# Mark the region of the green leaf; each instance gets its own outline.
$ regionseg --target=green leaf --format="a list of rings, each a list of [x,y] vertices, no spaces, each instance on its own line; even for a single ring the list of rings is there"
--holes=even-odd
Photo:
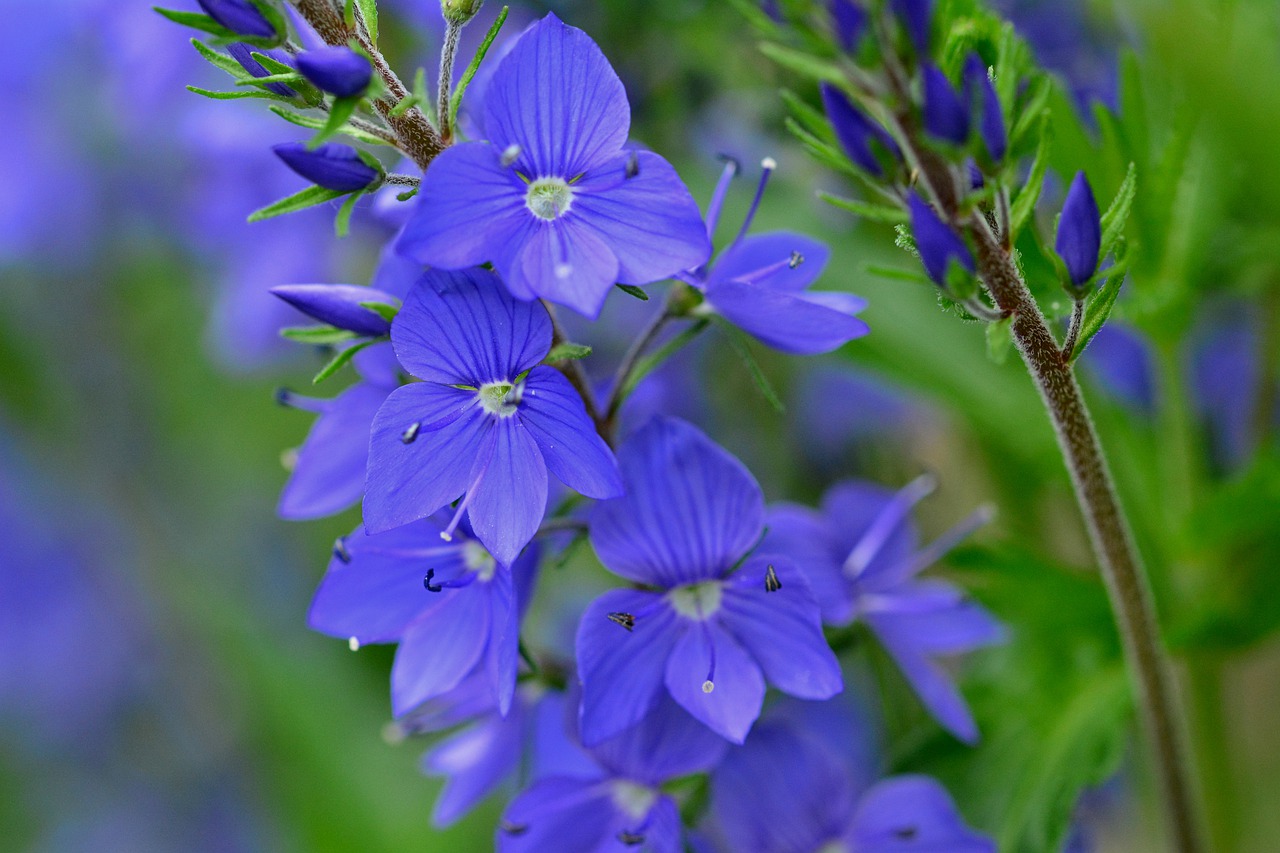
[[[456,127],[456,119],[466,91],[472,81],[494,40],[497,36],[508,15],[509,7],[503,6],[498,15],[459,81],[452,96],[449,107],[449,127]]]
[[[210,99],[221,100],[261,99],[292,103],[291,99],[279,95],[275,93],[263,90],[231,91],[214,91],[195,86],[187,85],[187,90]]]
[[[360,101],[360,97],[334,98],[330,103],[327,120],[317,133],[308,141],[307,148],[313,150],[336,134],[340,132],[354,113]]]
[[[553,347],[544,360],[545,364],[560,361],[582,359],[592,354],[592,347],[586,345],[570,342],[566,342]]]
[[[647,292],[641,288],[633,285],[617,283],[615,286],[624,292],[642,301],[649,301],[650,298]]]
[[[259,209],[249,215],[247,222],[256,222],[308,208],[347,195],[342,191],[329,189],[318,186],[310,186],[299,192]]]
[[[236,86],[257,86],[264,87],[271,84],[300,85],[306,81],[297,71],[291,71],[286,73],[272,74],[262,77],[251,76],[238,80]]]
[[[357,334],[348,330],[339,329],[329,325],[315,325],[317,326],[289,327],[280,330],[280,335],[285,338],[296,342],[314,345],[330,345],[347,342],[358,338]]]
[[[903,210],[882,205],[876,205],[833,195],[820,190],[817,194],[820,199],[834,206],[853,213],[858,216],[872,221],[890,224],[904,223],[908,221],[908,214]]]
[[[988,357],[996,364],[1005,364],[1013,342],[1012,333],[1012,316],[998,321],[986,324],[986,340]]]
[[[1105,259],[1110,254],[1123,232],[1135,199],[1137,187],[1136,164],[1130,162],[1126,176],[1113,200],[1101,219],[1102,237],[1099,259]]]
[[[359,302],[360,306],[377,314],[388,322],[392,322],[398,314],[401,306],[374,301]]]
[[[760,47],[761,52],[781,66],[802,76],[816,80],[840,84],[845,82],[845,74],[839,66],[794,49],[772,42],[761,42]]]
[[[867,273],[888,279],[906,281],[933,286],[932,281],[924,274],[917,270],[909,270],[875,264],[868,264],[864,268]]]
[[[780,93],[783,100],[796,122],[814,137],[833,145],[836,140],[829,121],[823,112],[815,108],[791,91],[784,89]]]
[[[759,392],[777,413],[781,414],[785,413],[785,407],[752,352],[744,334],[725,320],[717,316],[712,317],[725,334],[731,345],[741,358]]]
[[[1035,157],[1026,183],[1018,193],[1011,206],[1011,239],[1016,240],[1018,235],[1033,215],[1035,206],[1040,196],[1049,161],[1053,138],[1052,127],[1048,113],[1044,112],[1041,119],[1040,137]]]
[[[1053,87],[1049,78],[1041,77],[1032,84],[1028,91],[1026,104],[1016,111],[1018,118],[1010,132],[1009,139],[1011,148],[1019,145],[1027,134],[1032,131],[1046,109]]]
[[[357,191],[348,196],[340,207],[334,221],[335,233],[338,238],[345,238],[349,232],[350,222],[356,203],[364,195],[364,191]]]
[[[292,124],[311,129],[318,130],[326,127],[327,119],[319,117],[306,115],[285,108],[272,106],[269,110]],[[391,145],[388,141],[380,137],[355,127],[349,123],[343,125],[339,132],[357,141],[368,144]]]
[[[699,335],[709,324],[708,319],[700,319],[684,329],[657,349],[639,360],[618,395],[620,402],[625,401],[641,381],[677,352]]]
[[[1072,354],[1072,361],[1076,360],[1085,350],[1089,342],[1102,328],[1110,315],[1126,275],[1125,265],[1118,263],[1111,270],[1105,282],[1089,300],[1076,345]]]
[[[331,376],[349,362],[358,352],[376,342],[377,338],[363,341],[343,349],[336,353],[321,369],[313,378],[313,384],[318,384]]]
[[[356,19],[355,12],[357,7],[363,20],[371,42],[376,46],[378,39],[379,27],[376,0],[346,0],[344,11],[344,16],[349,27],[354,27]]]
[[[225,39],[238,40],[238,35],[220,25],[209,16],[192,12],[166,9],[161,7],[153,7],[154,11],[172,22],[220,37]]]
[[[230,75],[238,80],[244,80],[253,77],[242,66],[231,57],[213,49],[197,39],[191,38],[191,44],[203,58],[211,64]]]

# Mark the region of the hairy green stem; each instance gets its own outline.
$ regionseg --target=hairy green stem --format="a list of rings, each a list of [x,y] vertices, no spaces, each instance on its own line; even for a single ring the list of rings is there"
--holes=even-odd
[[[456,54],[462,29],[462,24],[448,22],[440,59],[438,82],[438,97],[437,120],[440,137],[446,145],[451,141],[453,134],[450,118],[450,102],[453,85],[452,78]]]
[[[1198,827],[1200,817],[1192,780],[1192,767],[1181,726],[1170,667],[1161,640],[1158,621],[1148,584],[1110,476],[1100,443],[1074,375],[1015,264],[981,214],[974,215],[969,228],[976,244],[979,271],[996,304],[1013,316],[1012,331],[1018,350],[1032,375],[1050,415],[1102,573],[1122,639],[1145,729],[1151,746],[1171,833],[1172,848],[1180,853],[1198,853],[1204,849]]]

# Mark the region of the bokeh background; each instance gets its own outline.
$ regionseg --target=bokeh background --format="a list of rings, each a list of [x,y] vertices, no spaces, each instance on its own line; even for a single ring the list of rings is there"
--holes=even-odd
[[[0,41],[0,850],[28,851],[488,850],[498,803],[440,833],[428,821],[438,782],[418,773],[421,744],[389,738],[388,648],[348,649],[305,628],[305,612],[334,538],[356,524],[358,512],[302,525],[277,520],[274,503],[310,418],[272,402],[276,387],[305,387],[323,356],[280,340],[275,330],[299,319],[265,293],[275,283],[368,282],[395,217],[366,204],[346,241],[335,241],[326,208],[250,227],[247,212],[304,186],[268,149],[299,134],[256,102],[209,102],[183,86],[222,84],[180,30],[138,0],[58,0],[7,5]],[[1076,850],[1151,850],[1150,780],[1124,724],[1128,711],[1114,635],[1052,434],[1020,363],[991,356],[982,330],[942,311],[929,287],[876,271],[912,268],[886,229],[821,205],[814,189],[853,194],[842,179],[811,162],[784,130],[780,86],[813,101],[812,85],[771,68],[733,4],[714,0],[535,2],[515,2],[507,35],[550,8],[597,38],[629,87],[636,138],[668,156],[705,203],[725,152],[747,164],[725,218],[738,224],[765,155],[781,163],[756,227],[807,230],[834,247],[823,285],[867,296],[872,334],[831,356],[802,360],[758,352],[788,411],[772,413],[729,347],[713,339],[664,368],[651,392],[662,405],[702,423],[758,475],[770,499],[814,500],[835,479],[856,475],[895,487],[928,470],[942,485],[920,511],[924,530],[936,534],[985,501],[999,517],[945,566],[1011,625],[1012,643],[972,657],[962,673],[985,739],[973,752],[941,735],[900,687],[882,694],[889,766],[930,771],[949,783],[968,819],[1014,850],[1047,850],[1036,834],[1049,812],[1073,814]],[[1280,459],[1275,446],[1280,350],[1280,10],[1273,0],[1003,1],[1024,34],[1065,83],[1055,103],[1055,171],[1040,225],[1049,230],[1065,176],[1086,167],[1104,206],[1132,160],[1139,170],[1139,196],[1130,231],[1137,259],[1113,323],[1084,357],[1087,391],[1151,574],[1186,696],[1215,838],[1223,850],[1272,851],[1280,834],[1280,591]],[[383,46],[403,71],[433,63],[441,22],[433,0],[383,0]],[[605,358],[647,306],[616,294],[600,328],[580,332]],[[473,28],[483,31],[501,4],[490,0]]]

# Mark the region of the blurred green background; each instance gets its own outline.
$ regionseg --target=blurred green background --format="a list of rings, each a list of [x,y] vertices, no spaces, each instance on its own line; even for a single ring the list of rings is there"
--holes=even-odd
[[[386,229],[371,212],[337,245],[323,216],[258,230],[241,224],[248,211],[301,186],[265,150],[293,134],[256,103],[202,101],[182,86],[210,80],[183,33],[137,4],[64,0],[29,10],[4,36],[0,214],[0,536],[0,850],[489,850],[498,803],[442,833],[428,825],[436,782],[418,774],[419,743],[387,740],[389,648],[348,649],[305,628],[305,611],[334,539],[357,523],[358,512],[300,526],[275,519],[283,452],[301,442],[310,420],[271,401],[277,386],[304,387],[321,357],[273,343],[273,327],[287,321],[264,288],[302,280],[367,282]],[[733,5],[713,0],[524,4],[509,29],[549,8],[596,37],[629,86],[636,137],[674,161],[698,200],[708,199],[724,151],[750,164],[769,154],[781,163],[755,227],[809,231],[834,247],[822,286],[865,295],[872,334],[830,357],[803,362],[756,350],[790,408],[781,416],[765,407],[730,349],[713,340],[698,355],[704,423],[759,476],[769,499],[814,500],[835,478],[860,475],[894,486],[927,469],[943,486],[921,510],[923,528],[935,535],[983,501],[997,506],[998,520],[946,565],[1014,630],[1010,645],[974,656],[963,674],[985,741],[974,751],[948,740],[899,689],[884,693],[891,765],[939,774],[969,819],[1013,850],[1047,850],[1065,818],[1075,815],[1101,850],[1159,849],[1140,744],[1134,742],[1113,630],[1051,430],[1020,363],[989,358],[983,330],[941,310],[929,287],[868,272],[868,265],[913,268],[886,229],[820,205],[815,188],[851,195],[852,188],[811,161],[785,132],[779,86],[814,101],[813,86],[770,67]],[[1115,317],[1137,342],[1100,350],[1085,368],[1087,392],[1155,587],[1190,717],[1218,849],[1269,852],[1280,837],[1280,644],[1280,458],[1274,445],[1280,336],[1280,10],[1273,0],[1133,0],[1113,3],[1010,3],[1029,27],[1086,21],[1053,55],[1119,105],[1119,118],[1091,117],[1066,84],[1054,107],[1058,182],[1085,167],[1104,206],[1134,161],[1140,190],[1129,232],[1136,260]],[[384,2],[384,37],[399,68],[428,62],[438,26],[433,2]],[[729,201],[725,222],[741,221],[755,174],[751,168]],[[1039,225],[1051,234],[1051,192]],[[841,384],[851,366],[861,386]],[[489,0],[477,29],[497,12]]]

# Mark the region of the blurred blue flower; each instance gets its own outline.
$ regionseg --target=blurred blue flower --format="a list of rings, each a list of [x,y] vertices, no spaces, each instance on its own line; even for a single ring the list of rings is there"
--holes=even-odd
[[[341,143],[327,143],[312,149],[306,143],[292,142],[275,145],[272,149],[278,157],[296,173],[319,186],[341,192],[353,192],[364,189],[379,179],[379,171],[362,160],[355,148]]]
[[[367,58],[344,46],[311,49],[298,54],[296,58],[297,68],[307,80],[321,90],[341,98],[359,97],[367,90],[372,79],[373,69]]]
[[[971,127],[969,108],[943,72],[936,65],[926,64],[922,67],[923,85],[923,115],[925,131],[935,139],[955,145],[964,145],[969,138]]]
[[[971,274],[977,269],[973,256],[963,239],[935,213],[932,207],[924,201],[913,191],[909,198],[912,231],[919,254],[926,271],[935,284],[944,289],[948,289],[948,279],[954,263]]]
[[[966,60],[964,68],[964,81],[966,98],[978,117],[978,129],[991,160],[998,163],[1004,158],[1008,143],[1006,127],[999,98],[991,81],[986,65],[976,53],[970,53]]]
[[[824,109],[842,149],[856,165],[877,178],[885,175],[884,160],[888,156],[896,160],[901,160],[901,152],[891,135],[855,107],[844,92],[827,82],[823,82],[820,87]]]
[[[225,28],[240,35],[267,39],[274,38],[277,34],[274,25],[265,17],[252,0],[196,0],[204,12]]]
[[[270,57],[276,61],[289,66],[295,66],[295,61],[289,54],[282,50],[276,49],[261,49],[242,43],[234,43],[227,46],[227,52],[240,64],[243,69],[255,77],[260,78],[269,76],[273,73],[263,66],[261,62],[254,58],[252,54],[257,52]],[[295,97],[299,94],[287,85],[279,83],[271,83],[266,86],[267,90],[284,97]]]
[[[1080,357],[1084,366],[1104,390],[1123,403],[1148,416],[1154,413],[1156,398],[1155,358],[1150,343],[1136,330],[1112,318],[1093,337]]]

